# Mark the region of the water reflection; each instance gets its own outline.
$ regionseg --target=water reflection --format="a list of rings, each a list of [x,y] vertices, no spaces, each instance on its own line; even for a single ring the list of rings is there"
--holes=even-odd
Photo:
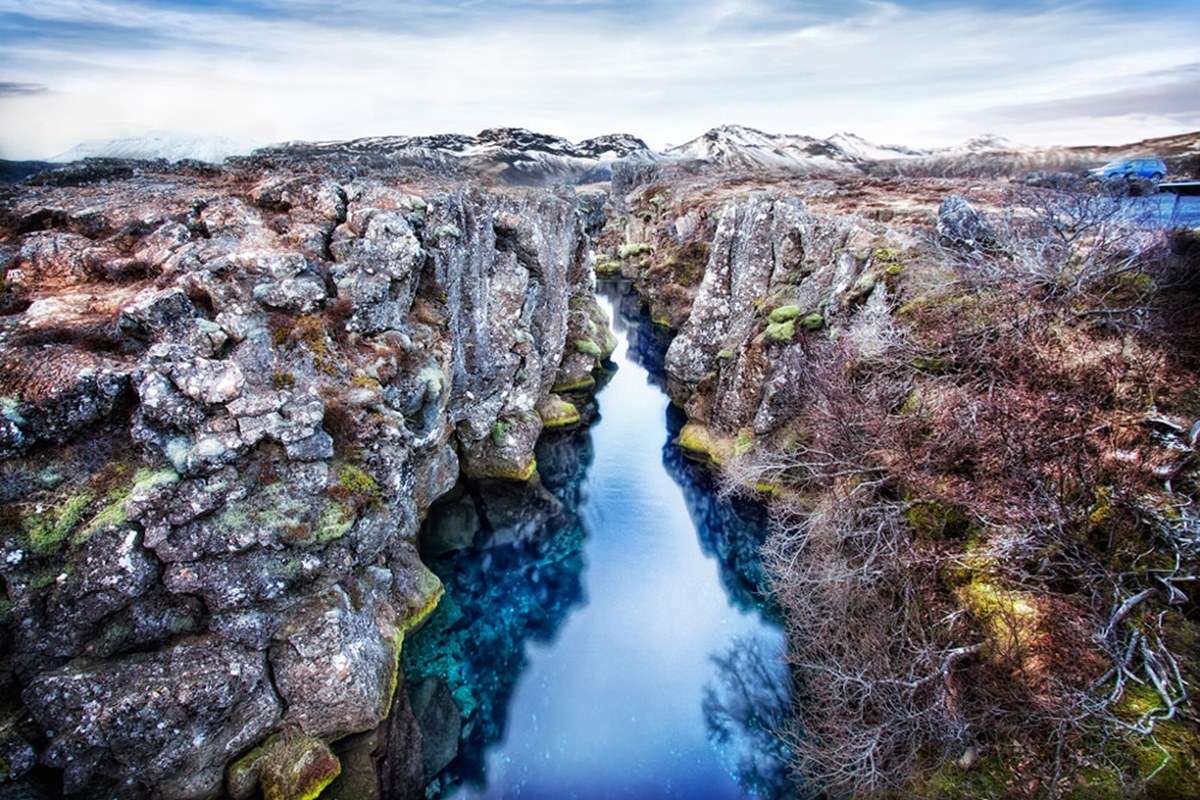
[[[544,438],[537,450],[541,482],[522,490],[499,484],[463,485],[434,509],[422,534],[422,552],[446,585],[446,597],[424,628],[404,644],[404,665],[412,710],[420,730],[427,797],[627,797],[784,798],[788,793],[780,746],[772,735],[790,695],[781,661],[782,635],[763,599],[763,580],[756,555],[763,528],[761,511],[748,503],[718,503],[705,476],[668,445],[667,401],[659,389],[667,336],[645,322],[629,296],[612,293],[619,341],[611,383],[599,397],[600,419],[590,430]]]
[[[706,687],[702,706],[709,737],[726,767],[744,789],[758,797],[776,800],[792,796],[794,792],[786,768],[786,749],[778,733],[785,724],[791,692],[789,674],[774,645],[758,639],[737,639],[725,652],[712,656],[717,672],[716,679]]]

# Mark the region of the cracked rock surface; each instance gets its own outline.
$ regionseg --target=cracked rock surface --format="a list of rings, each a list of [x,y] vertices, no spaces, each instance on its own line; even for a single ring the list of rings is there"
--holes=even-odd
[[[5,296],[0,308],[0,550],[3,696],[22,722],[1,741],[16,780],[37,760],[60,771],[67,793],[107,786],[125,797],[210,798],[226,793],[228,765],[277,733],[300,731],[328,774],[326,743],[379,727],[397,695],[401,639],[436,605],[442,587],[417,556],[415,540],[424,511],[463,474],[537,482],[533,452],[552,391],[583,391],[612,339],[593,295],[585,215],[569,190],[498,190],[429,181],[395,172],[325,168],[319,161],[249,160],[220,169],[156,164],[79,165],[0,195],[0,262]]]

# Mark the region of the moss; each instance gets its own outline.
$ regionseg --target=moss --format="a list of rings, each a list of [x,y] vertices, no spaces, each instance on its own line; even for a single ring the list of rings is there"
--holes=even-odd
[[[733,359],[734,355],[733,351],[729,349],[721,349],[716,355],[717,360],[725,361]]]
[[[377,481],[369,474],[359,467],[350,463],[342,462],[337,465],[335,471],[338,483],[342,488],[352,496],[367,501],[377,501],[381,496],[381,490]]]
[[[537,471],[536,459],[532,457],[524,465],[515,466],[494,465],[486,469],[480,477],[526,483],[531,480]]]
[[[620,275],[621,271],[621,264],[619,260],[606,258],[596,261],[594,268],[596,275],[602,277],[612,277]]]
[[[1023,650],[1032,643],[1040,622],[1040,614],[1029,593],[1012,590],[1000,586],[992,577],[981,572],[974,572],[966,584],[960,587],[957,593],[959,600],[982,626],[988,640],[985,646],[985,653],[994,658],[1001,654],[1010,654],[1014,646]]]
[[[556,396],[553,395],[540,405],[538,409],[544,428],[553,429],[567,427],[578,424],[581,418],[578,408],[572,403]]]
[[[1100,528],[1111,522],[1117,514],[1113,506],[1112,486],[1100,486],[1095,489],[1094,496],[1094,502],[1089,511],[1088,520],[1089,525],[1094,528]]]
[[[620,259],[625,260],[647,254],[653,252],[653,246],[649,243],[641,242],[639,243],[630,243],[621,245],[617,252]]]
[[[70,496],[58,505],[41,513],[30,516],[23,520],[23,526],[29,548],[37,555],[46,556],[56,552],[80,523],[87,509],[94,499],[94,494],[85,491]]]
[[[910,366],[918,371],[936,375],[946,374],[949,370],[949,363],[944,359],[939,357],[929,356],[916,356],[910,362]]]
[[[497,447],[502,447],[506,441],[507,435],[512,426],[512,422],[508,420],[498,419],[491,427],[490,435],[493,445]]]
[[[573,342],[573,346],[576,351],[597,359],[603,358],[603,353],[600,347],[594,342],[589,339],[578,339]]]
[[[227,770],[227,783],[230,795],[236,797],[250,797],[256,783],[261,787],[264,800],[314,800],[341,773],[340,763],[323,741],[304,734],[287,732],[274,734],[262,744],[234,762]]]
[[[1007,797],[1007,780],[1012,775],[1002,759],[993,756],[981,759],[969,769],[964,769],[955,762],[949,762],[918,779],[914,795],[931,800],[980,800]]]
[[[765,338],[769,341],[779,343],[786,343],[790,342],[794,339],[795,331],[795,320],[788,320],[783,322],[773,323],[768,324],[765,331]]]
[[[422,566],[416,577],[418,596],[421,600],[416,606],[406,609],[401,625],[402,634],[406,634],[416,629],[430,616],[437,607],[444,594],[444,587],[441,580],[433,572]]]
[[[596,386],[595,378],[591,375],[586,375],[579,379],[556,384],[552,388],[552,392],[559,394],[582,391],[587,391],[592,389]]]
[[[802,315],[802,309],[796,305],[785,305],[774,309],[769,316],[770,323],[781,323],[796,319]]]
[[[967,535],[970,529],[970,521],[964,510],[957,506],[930,500],[911,502],[905,510],[904,515],[910,527],[918,537],[932,539],[960,538]]]
[[[817,311],[804,316],[800,321],[801,326],[806,330],[811,331],[817,331],[824,327],[825,321],[823,315]]]
[[[672,320],[666,311],[661,309],[652,310],[651,319],[652,324],[658,327],[669,329],[673,327]]]
[[[695,422],[688,422],[682,428],[676,440],[677,444],[689,457],[717,465],[727,462],[733,454],[733,443],[728,439],[715,434],[705,425]]]
[[[735,437],[733,443],[733,455],[740,456],[747,454],[754,448],[755,442],[755,438],[753,432],[746,430],[741,430]]]
[[[870,272],[865,272],[859,276],[850,291],[851,298],[863,298],[873,290],[877,284],[878,280],[875,274]]]
[[[375,390],[379,390],[381,387],[380,381],[375,378],[365,374],[360,373],[353,376],[350,383],[357,388],[362,388]]]
[[[293,387],[295,383],[295,377],[293,373],[282,371],[274,371],[272,378],[273,387],[277,390],[284,390]]]
[[[914,414],[922,409],[924,402],[924,395],[919,387],[909,392],[905,399],[900,406],[898,410],[900,414],[907,415]]]
[[[340,502],[329,502],[323,509],[312,535],[312,540],[318,543],[323,544],[339,539],[344,536],[352,529],[357,518],[356,511]]]
[[[1135,736],[1128,741],[1121,756],[1129,771],[1146,782],[1146,796],[1152,798],[1200,797],[1200,726],[1177,717],[1170,720],[1160,720],[1156,722],[1151,736]],[[1129,683],[1121,699],[1113,708],[1115,714],[1130,723],[1138,722],[1151,712],[1161,707],[1161,700],[1152,686]]]
[[[1120,775],[1113,768],[1104,768],[1091,767],[1080,770],[1077,776],[1075,785],[1065,792],[1063,796],[1064,800],[1120,800],[1127,796],[1125,787]]]

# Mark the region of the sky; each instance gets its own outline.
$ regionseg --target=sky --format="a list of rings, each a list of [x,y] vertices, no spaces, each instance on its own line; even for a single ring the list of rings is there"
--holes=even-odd
[[[989,132],[1028,144],[1113,144],[1200,129],[1200,19],[1195,0],[1060,2],[1021,0],[970,3],[953,0],[697,0],[450,0],[416,3],[405,0],[0,0],[0,158],[49,158],[82,141],[154,134],[228,138],[249,144],[393,134],[472,133],[490,126],[520,126],[577,139],[613,132],[632,132],[657,147],[684,142],[719,124],[735,123],[770,131],[825,136],[847,130],[884,143],[937,147]]]

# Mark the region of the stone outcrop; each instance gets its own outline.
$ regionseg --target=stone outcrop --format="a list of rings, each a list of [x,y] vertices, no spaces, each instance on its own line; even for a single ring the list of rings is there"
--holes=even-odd
[[[756,192],[727,201],[721,210],[701,283],[687,317],[666,353],[665,367],[672,396],[687,407],[690,417],[729,433],[750,427],[756,433],[768,433],[779,421],[772,399],[777,389],[795,379],[789,372],[796,362],[787,354],[807,336],[823,335],[824,327],[844,322],[874,291],[884,291],[882,266],[873,255],[874,233],[860,224],[812,214],[799,198],[772,192]]]
[[[544,425],[572,424],[568,398],[589,390],[613,340],[593,295],[585,217],[570,192],[494,191],[323,172],[318,166],[247,162],[224,170],[138,166],[97,172],[89,167],[6,194],[0,216],[7,262],[0,339],[0,574],[3,578],[4,681],[30,716],[29,741],[5,738],[14,779],[33,764],[29,753],[62,772],[65,790],[112,785],[123,795],[205,799],[225,792],[228,765],[273,735],[270,750],[297,754],[289,765],[272,758],[237,774],[239,795],[258,780],[269,796],[292,797],[336,776],[337,759],[325,744],[379,727],[397,695],[401,641],[437,604],[442,585],[417,557],[416,537],[424,512],[461,476],[537,482],[534,446]],[[392,751],[391,763],[413,762]]]

